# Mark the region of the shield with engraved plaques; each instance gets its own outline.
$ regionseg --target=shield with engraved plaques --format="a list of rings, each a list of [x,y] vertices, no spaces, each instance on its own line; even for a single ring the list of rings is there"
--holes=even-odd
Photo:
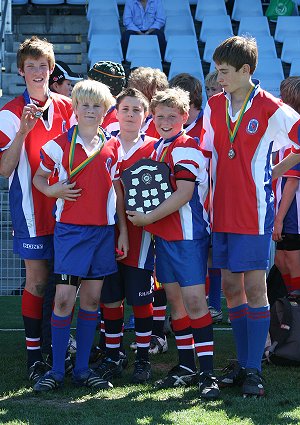
[[[166,163],[154,161],[150,159],[141,159],[133,165],[122,172],[121,179],[124,186],[125,194],[125,204],[126,210],[137,211],[147,213],[151,211],[171,195],[173,191],[170,182],[170,169]]]

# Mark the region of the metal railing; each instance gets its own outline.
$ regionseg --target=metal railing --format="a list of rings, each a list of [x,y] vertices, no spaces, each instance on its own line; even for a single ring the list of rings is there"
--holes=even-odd
[[[5,34],[8,32],[12,33],[11,32],[11,0],[1,0],[1,18],[0,39],[0,88],[2,91],[2,78],[3,78],[2,74],[4,65],[5,45]]]

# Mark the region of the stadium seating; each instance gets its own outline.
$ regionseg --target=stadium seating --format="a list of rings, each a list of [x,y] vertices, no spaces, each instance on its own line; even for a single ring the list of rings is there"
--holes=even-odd
[[[207,39],[204,47],[203,58],[204,61],[209,63],[212,61],[212,57],[214,52],[216,48],[224,39],[224,37],[222,36],[218,36],[210,35]]]
[[[92,65],[96,62],[100,60],[109,60],[117,62],[123,62],[123,55],[120,40],[118,35],[105,34],[94,34],[91,38],[88,53],[88,58]]]
[[[245,16],[241,18],[238,31],[238,35],[244,35],[249,34],[255,37],[258,36],[270,36],[270,30],[268,20],[266,16],[261,16],[251,17],[247,16],[246,18]]]
[[[159,47],[158,39],[156,35],[130,35],[126,56],[126,60],[130,62],[132,61],[134,57],[152,57],[161,60],[161,55]]]
[[[90,20],[88,34],[88,40],[90,40],[92,35],[95,34],[109,34],[118,35],[119,39],[121,39],[121,34],[119,22],[118,18],[115,14],[111,15],[107,15],[106,14],[105,19],[101,19],[102,17],[97,14],[93,14],[95,15],[92,15]],[[99,25],[99,21],[100,19],[102,20],[101,21],[101,25]]]
[[[190,57],[191,58],[185,57],[176,57],[172,59],[169,72],[169,79],[173,78],[176,75],[180,73],[188,73],[194,76],[203,82],[204,78],[204,76],[201,62],[200,58],[194,59],[196,58]]]
[[[45,6],[52,5],[57,5],[64,4],[64,0],[31,0],[32,5],[33,4],[40,5],[47,5]]]
[[[87,4],[86,0],[66,0],[66,4],[73,5],[81,5],[86,6]]]
[[[188,0],[163,0],[163,5],[165,10],[166,16],[175,15],[182,16],[187,15],[191,15],[190,5]]]
[[[289,36],[293,36],[297,37],[300,36],[300,16],[279,16],[277,20],[276,28],[274,37],[275,41],[283,43],[284,39]]]
[[[224,0],[210,0],[206,1],[198,1],[195,14],[195,20],[199,21],[203,21],[204,16],[211,15],[225,15],[228,13],[227,12]]]
[[[165,56],[164,61],[171,62],[174,57],[186,57],[191,58],[191,57],[195,59],[199,57],[200,58],[196,37],[192,36],[178,36],[170,36],[167,43]]]
[[[12,0],[12,5],[23,5],[28,4],[28,0]]]
[[[163,70],[162,63],[160,59],[159,58],[151,57],[134,57],[131,62],[130,66],[130,70],[131,69],[138,67],[148,67],[160,69],[162,72]]]
[[[193,20],[191,15],[186,15],[182,16],[170,15],[172,16],[167,16],[166,21],[166,23],[164,31],[166,39],[167,41],[170,35],[189,35],[196,36],[195,27]]]
[[[262,80],[269,80],[273,79],[276,80],[280,80],[284,79],[284,76],[282,64],[280,58],[260,58],[255,72],[253,77]]]
[[[90,0],[88,4],[87,17],[88,20],[90,20],[92,15],[93,16],[96,12],[98,15],[111,15],[115,14],[119,19],[119,14],[117,2],[116,0],[101,0],[101,3],[97,0]],[[100,22],[106,18],[102,17]]]
[[[232,25],[229,15],[208,15],[204,16],[201,28],[199,37],[200,41],[205,42],[209,36],[220,36],[224,39],[233,35]]]
[[[240,21],[242,17],[259,16],[263,16],[263,11],[262,4],[261,0],[251,0],[251,2],[248,1],[250,0],[235,0],[232,12],[232,19],[236,21]]]
[[[300,57],[293,59],[291,63],[291,66],[289,75],[292,76],[300,76]]]
[[[277,58],[277,53],[275,44],[274,39],[271,35],[267,36],[262,36],[258,35],[256,38],[258,49],[258,60],[260,61],[261,59],[268,58]]]
[[[283,44],[281,56],[281,60],[284,62],[288,63],[292,63],[293,59],[300,58],[300,33],[298,37],[293,36],[289,36],[285,37]]]

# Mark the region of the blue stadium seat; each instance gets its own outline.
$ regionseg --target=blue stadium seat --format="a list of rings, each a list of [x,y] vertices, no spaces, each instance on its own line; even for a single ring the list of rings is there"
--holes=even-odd
[[[300,36],[300,16],[279,16],[277,20],[274,38],[275,38],[276,41],[283,43],[284,39],[289,36],[293,36],[297,37]]]
[[[196,58],[200,58],[196,37],[192,36],[178,36],[174,35],[169,37],[166,48],[165,58],[164,58],[166,62],[171,62],[174,57],[184,57],[191,58],[193,57],[196,61]]]
[[[213,54],[216,48],[224,39],[224,38],[225,37],[221,36],[210,35],[207,39],[205,45],[203,55],[203,60],[210,63],[212,60]]]
[[[90,20],[92,15],[96,13],[99,15],[111,15],[115,14],[119,19],[119,14],[117,2],[116,0],[101,0],[101,2],[97,0],[89,0],[87,14],[87,19]],[[100,22],[106,18],[102,18]]]
[[[277,53],[274,39],[271,35],[267,36],[259,35],[256,38],[258,49],[258,61],[265,58],[277,58]]]
[[[267,36],[271,36],[270,31],[268,20],[266,16],[260,16],[252,17],[246,16],[248,17],[242,17],[240,21],[238,32],[238,35],[244,35],[249,34],[255,37],[259,35]]]
[[[12,5],[23,5],[28,4],[28,0],[12,0]]]
[[[202,65],[200,58],[195,59],[195,58],[180,57],[176,57],[172,59],[170,67],[168,79],[170,80],[172,78],[176,75],[182,73],[188,73],[199,79],[202,83],[204,80],[204,76],[203,72]]]
[[[258,64],[253,77],[263,81],[267,80],[271,80],[274,79],[275,81],[284,79],[284,74],[281,59],[279,58],[260,58],[258,62]]]
[[[86,0],[66,0],[66,3],[72,5],[81,5],[86,6],[87,3]]]
[[[107,15],[106,14],[105,19],[101,19],[101,15],[100,16],[97,14],[93,14],[95,15],[92,15],[89,23],[88,36],[88,40],[90,40],[92,35],[95,34],[109,34],[118,35],[121,40],[121,34],[119,21],[118,17],[114,14],[115,15]],[[99,25],[99,24],[100,19],[101,21],[101,25]]]
[[[159,47],[158,39],[156,35],[130,35],[126,56],[126,60],[130,62],[132,61],[134,57],[153,57],[161,60],[161,55]]]
[[[165,10],[166,16],[175,15],[182,16],[187,15],[191,15],[189,0],[163,0],[163,5]]]
[[[260,84],[261,88],[267,91],[272,94],[276,97],[280,97],[280,84],[282,80],[283,79],[277,78],[271,78],[271,79],[266,76],[260,80]]]
[[[251,0],[251,2],[248,1],[250,0],[235,0],[232,12],[232,19],[236,21],[240,21],[242,17],[259,16],[263,16],[263,11],[262,4],[261,0]]]
[[[160,59],[159,58],[151,57],[134,57],[131,62],[130,66],[130,70],[131,69],[138,67],[148,67],[160,69],[162,72],[163,70],[162,63]]]
[[[88,59],[90,60],[91,64],[101,60],[109,60],[117,62],[123,62],[123,55],[120,40],[118,35],[114,35],[110,34],[108,35],[98,34],[94,34],[91,38],[88,53]]]
[[[300,74],[300,57],[296,58],[294,58],[291,63],[290,74],[288,75],[293,76],[299,76]]]
[[[287,63],[292,63],[293,59],[300,58],[300,34],[298,37],[290,36],[285,37],[283,44],[281,55],[281,60]]]
[[[233,35],[232,25],[229,15],[206,15],[203,19],[199,37],[200,41],[205,42],[209,36],[219,36],[225,39]]]
[[[50,5],[48,6],[55,5],[64,4],[64,0],[31,0],[32,5],[33,4],[42,5]]]
[[[195,20],[199,21],[203,21],[204,16],[211,15],[227,15],[227,12],[224,0],[213,0],[203,1],[199,0],[197,4],[195,15]]]
[[[172,16],[167,16],[166,21],[166,23],[164,31],[166,39],[167,41],[170,35],[189,35],[196,36],[194,23],[193,19],[191,15],[186,15],[182,16],[170,15]]]

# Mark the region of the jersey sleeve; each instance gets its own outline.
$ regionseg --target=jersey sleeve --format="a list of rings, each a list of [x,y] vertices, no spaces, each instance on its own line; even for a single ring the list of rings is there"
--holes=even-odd
[[[292,151],[296,153],[300,153],[300,132],[299,128],[300,124],[300,117],[298,113],[292,108],[286,104],[282,103],[278,108],[275,113],[271,116],[269,120],[268,131],[270,135],[270,140],[274,140],[273,147],[273,151],[278,151],[281,147],[289,145],[292,143]]]
[[[193,138],[190,138],[183,144],[180,143],[176,145],[172,151],[172,158],[174,166],[174,172],[176,180],[186,180],[195,181],[199,174],[199,169],[205,168],[204,160],[202,155],[196,142]]]
[[[50,140],[42,147],[40,153],[41,161],[40,165],[43,170],[50,173],[54,171],[54,169],[59,169],[60,164],[62,163],[63,151],[60,145],[54,140]]]
[[[20,120],[17,115],[12,112],[5,109],[0,111],[0,154],[9,148],[14,140],[18,131],[20,127]]]

